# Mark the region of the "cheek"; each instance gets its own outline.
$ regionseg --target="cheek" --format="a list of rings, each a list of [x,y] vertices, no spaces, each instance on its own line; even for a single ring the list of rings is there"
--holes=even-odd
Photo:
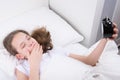
[[[27,47],[24,49],[23,50],[24,53],[29,53],[30,54],[32,50],[31,47]]]
[[[19,50],[19,52],[25,56],[29,53],[27,49],[23,49]]]

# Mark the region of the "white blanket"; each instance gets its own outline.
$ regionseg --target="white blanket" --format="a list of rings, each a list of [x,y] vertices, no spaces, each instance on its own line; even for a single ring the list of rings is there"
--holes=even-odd
[[[81,80],[85,74],[86,73],[90,71],[90,66],[84,64],[78,61],[68,57],[58,55],[54,55],[56,56],[53,56],[51,61],[47,68],[48,69],[45,69],[43,74],[41,74],[41,79],[39,80]]]
[[[46,69],[45,69],[43,74],[41,74],[41,79],[39,80],[119,80],[120,76],[120,56],[116,54],[118,53],[118,51],[117,47],[114,41],[109,41],[106,46],[104,51],[103,51],[102,55],[99,60],[99,64],[98,62],[97,66],[93,67],[87,65],[81,62],[68,57],[56,55],[54,57],[53,56],[51,61],[50,63]],[[94,45],[87,51],[85,52],[89,52],[88,53],[94,49],[99,42]]]

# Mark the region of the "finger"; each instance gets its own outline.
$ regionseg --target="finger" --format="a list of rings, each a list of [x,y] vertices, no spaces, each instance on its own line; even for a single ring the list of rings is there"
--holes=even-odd
[[[39,45],[38,54],[42,53],[42,47],[43,46]]]
[[[40,48],[40,52],[43,53],[43,49],[41,45]]]
[[[31,53],[35,53],[38,49],[38,44],[35,44]]]
[[[116,28],[117,28],[117,24],[115,23],[113,23],[113,27]]]
[[[43,53],[43,50],[41,45],[38,45],[36,52],[37,51],[36,53],[40,55],[41,54]]]
[[[114,28],[114,33],[117,34],[119,33],[119,30],[116,28]]]
[[[118,34],[113,34],[112,37],[114,39],[118,37]]]

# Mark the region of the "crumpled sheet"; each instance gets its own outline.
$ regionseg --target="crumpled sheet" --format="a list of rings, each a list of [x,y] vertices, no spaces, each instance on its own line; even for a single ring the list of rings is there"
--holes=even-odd
[[[117,56],[118,50],[116,43],[113,41],[108,41],[108,42],[99,60],[99,63],[94,67],[87,65],[86,65],[83,63],[76,60],[70,58],[57,55],[53,57],[50,63],[46,69],[45,69],[43,74],[41,74],[41,79],[39,80],[119,80],[120,78],[120,57],[118,54]],[[99,42],[98,40],[98,42],[91,47],[90,47],[88,51],[85,52],[88,52],[88,54],[96,47]]]
[[[98,62],[97,64],[94,68],[93,66],[93,70],[87,74],[83,80],[120,80],[120,55],[118,55],[118,51],[119,53],[116,43],[113,41],[108,41],[106,46],[99,60],[99,64]],[[99,40],[97,43],[90,48],[88,52],[92,51],[97,45],[99,42]]]

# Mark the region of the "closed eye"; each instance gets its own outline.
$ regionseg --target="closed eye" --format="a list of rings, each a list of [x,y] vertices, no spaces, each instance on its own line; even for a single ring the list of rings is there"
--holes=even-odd
[[[26,45],[24,41],[29,40],[30,40],[30,36],[26,35],[24,39],[20,45],[21,48],[23,49]]]
[[[23,44],[22,49],[25,47],[25,44]]]
[[[22,50],[25,46],[25,43],[23,41],[21,44],[21,45]]]

